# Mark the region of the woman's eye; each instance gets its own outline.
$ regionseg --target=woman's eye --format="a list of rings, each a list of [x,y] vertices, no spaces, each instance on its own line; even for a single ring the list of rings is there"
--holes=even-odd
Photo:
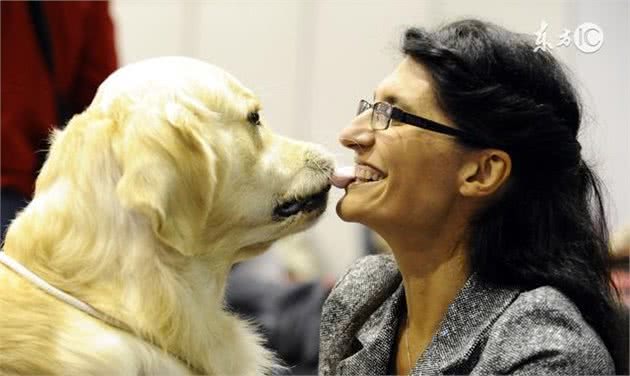
[[[260,116],[258,112],[250,112],[247,117],[247,120],[253,125],[261,125],[260,118]]]

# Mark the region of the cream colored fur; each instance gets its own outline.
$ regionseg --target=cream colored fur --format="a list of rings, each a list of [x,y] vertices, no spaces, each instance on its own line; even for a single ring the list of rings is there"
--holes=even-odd
[[[223,298],[227,275],[234,262],[263,252],[274,240],[309,227],[324,209],[279,220],[271,215],[275,204],[327,188],[333,161],[319,147],[274,135],[264,123],[259,127],[248,122],[247,114],[261,108],[256,96],[221,69],[192,59],[173,57],[148,60],[121,68],[102,84],[92,104],[82,113],[74,117],[63,131],[54,132],[49,156],[37,180],[35,196],[9,227],[4,246],[6,253],[55,286],[129,325],[134,333],[119,330],[49,296],[5,267],[0,265],[0,373],[78,375],[190,374],[195,368],[212,375],[256,375],[268,373],[274,361],[251,326],[223,309]],[[189,360],[191,368],[162,349]]]

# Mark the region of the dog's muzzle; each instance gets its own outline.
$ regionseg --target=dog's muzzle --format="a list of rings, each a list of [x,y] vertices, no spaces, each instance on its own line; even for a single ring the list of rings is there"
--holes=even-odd
[[[282,220],[302,212],[312,212],[318,210],[323,211],[326,207],[328,199],[328,193],[331,187],[328,183],[323,189],[316,193],[296,200],[293,200],[282,203],[275,207],[273,211],[273,216],[274,220]]]

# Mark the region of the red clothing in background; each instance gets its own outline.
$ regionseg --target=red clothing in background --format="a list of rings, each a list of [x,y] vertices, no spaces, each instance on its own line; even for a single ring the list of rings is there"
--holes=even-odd
[[[28,197],[32,195],[38,162],[34,151],[41,149],[57,119],[55,91],[63,97],[68,111],[72,114],[80,112],[90,103],[99,85],[117,66],[113,27],[106,2],[41,2],[43,14],[47,22],[54,66],[54,75],[49,74],[32,21],[27,2],[2,2],[1,7],[1,188],[13,188]]]

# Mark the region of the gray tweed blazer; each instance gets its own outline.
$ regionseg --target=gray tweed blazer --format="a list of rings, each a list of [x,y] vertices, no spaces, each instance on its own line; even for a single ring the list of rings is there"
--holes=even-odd
[[[597,334],[584,320],[575,305],[559,291],[551,287],[542,287],[527,291],[493,287],[483,283],[473,273],[451,304],[436,334],[413,368],[412,375],[445,374],[613,374],[615,370],[611,356]],[[368,256],[358,261],[338,282],[324,305],[321,326],[319,375],[381,375],[391,373],[390,360],[398,328],[398,317],[404,306],[404,292],[396,263],[391,256]]]

